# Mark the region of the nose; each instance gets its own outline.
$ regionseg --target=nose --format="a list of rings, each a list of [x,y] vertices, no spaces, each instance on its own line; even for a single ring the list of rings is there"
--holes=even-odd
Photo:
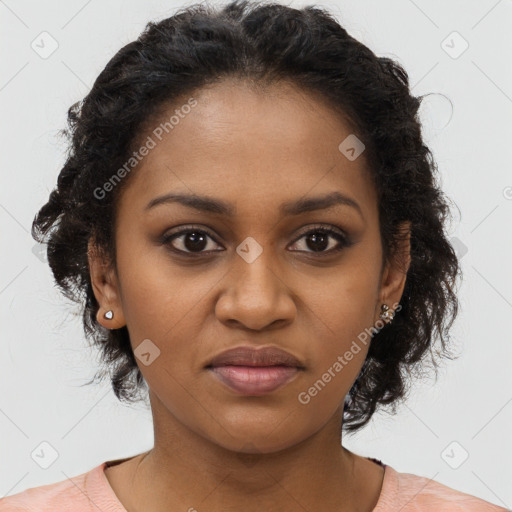
[[[219,321],[232,325],[237,324],[243,328],[253,330],[261,330],[273,326],[283,326],[294,321],[297,309],[293,298],[294,294],[282,271],[277,268],[275,257],[264,251],[259,257],[250,263],[237,256],[234,266],[223,281],[224,287],[216,303],[215,312]]]

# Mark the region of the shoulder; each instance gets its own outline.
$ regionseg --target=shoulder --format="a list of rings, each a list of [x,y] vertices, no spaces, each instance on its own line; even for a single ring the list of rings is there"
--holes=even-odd
[[[99,478],[103,469],[103,463],[87,472],[81,474],[55,483],[40,486],[27,489],[21,492],[0,499],[0,512],[39,512],[42,510],[52,509],[57,510],[65,507],[68,512],[72,512],[75,510],[89,510],[91,503],[90,497],[91,493],[97,492],[97,484],[100,482]]]
[[[429,478],[407,473],[401,473],[386,465],[385,472],[385,477],[379,501],[373,512],[384,512],[390,510],[400,510],[404,512],[422,512],[426,511],[447,512],[505,512],[509,509],[493,504],[482,499],[447,486]]]

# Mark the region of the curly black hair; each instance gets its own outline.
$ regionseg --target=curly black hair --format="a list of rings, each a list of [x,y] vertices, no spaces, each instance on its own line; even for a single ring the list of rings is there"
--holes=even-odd
[[[138,38],[121,48],[98,76],[89,94],[68,109],[67,127],[59,132],[69,140],[68,152],[56,186],[32,223],[32,237],[47,245],[47,258],[57,284],[66,297],[81,305],[85,336],[100,348],[103,366],[93,379],[103,379],[108,372],[115,395],[122,401],[133,402],[147,385],[137,365],[126,327],[109,331],[97,322],[98,304],[93,293],[88,262],[88,243],[92,238],[116,268],[115,227],[116,206],[121,193],[137,167],[104,197],[99,198],[97,192],[129,158],[149,124],[170,104],[204,87],[230,79],[239,79],[257,86],[287,81],[322,100],[351,123],[352,131],[364,142],[368,168],[378,196],[379,225],[384,263],[400,241],[399,224],[411,221],[411,261],[401,301],[401,309],[393,321],[373,335],[366,360],[346,398],[343,413],[343,429],[351,433],[366,425],[379,405],[391,405],[395,413],[396,403],[405,397],[412,377],[422,374],[426,367],[437,369],[441,357],[453,358],[447,334],[459,310],[454,283],[461,270],[456,253],[445,234],[445,221],[450,212],[447,199],[435,181],[437,166],[422,137],[418,112],[423,97],[410,94],[408,75],[401,65],[388,57],[377,57],[369,48],[348,34],[331,13],[315,5],[300,9],[269,2],[236,0],[217,8],[202,2],[181,9],[169,18],[147,24]],[[433,350],[438,337],[442,347]]]

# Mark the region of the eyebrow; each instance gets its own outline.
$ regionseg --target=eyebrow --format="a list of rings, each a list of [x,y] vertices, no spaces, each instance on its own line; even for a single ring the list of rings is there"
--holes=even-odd
[[[219,199],[206,196],[170,193],[152,199],[145,207],[145,212],[161,204],[178,203],[202,212],[206,212],[231,217],[235,215],[236,209],[234,206]],[[331,208],[335,206],[342,205],[350,206],[358,211],[361,216],[363,216],[361,208],[355,200],[341,193],[336,191],[323,196],[319,196],[310,198],[302,198],[296,201],[289,201],[284,203],[280,206],[279,210],[282,215],[294,216],[313,211]]]

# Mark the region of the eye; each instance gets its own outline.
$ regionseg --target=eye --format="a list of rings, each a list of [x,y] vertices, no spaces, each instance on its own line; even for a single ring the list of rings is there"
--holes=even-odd
[[[172,234],[165,235],[161,238],[164,245],[170,245],[172,250],[179,253],[199,254],[209,252],[217,252],[218,250],[212,249],[211,246],[216,244],[209,244],[208,239],[215,241],[214,237],[207,230],[192,227]],[[178,243],[173,243],[178,240]],[[210,250],[204,250],[208,248]]]
[[[296,245],[299,240],[305,239],[305,245],[313,248],[309,252],[308,250],[298,251],[301,252],[318,253],[321,255],[339,251],[354,244],[343,232],[326,227],[318,227],[305,232],[295,243]]]
[[[170,246],[171,250],[179,254],[194,254],[198,255],[216,252],[220,252],[224,249],[215,249],[215,245],[218,245],[213,235],[209,231],[191,226],[178,232],[164,235],[161,239],[161,244]],[[300,240],[305,239],[305,245],[312,250],[299,249],[299,252],[314,253],[318,253],[320,256],[337,252],[354,244],[350,238],[342,232],[328,227],[319,226],[304,233],[293,244],[297,244]]]

